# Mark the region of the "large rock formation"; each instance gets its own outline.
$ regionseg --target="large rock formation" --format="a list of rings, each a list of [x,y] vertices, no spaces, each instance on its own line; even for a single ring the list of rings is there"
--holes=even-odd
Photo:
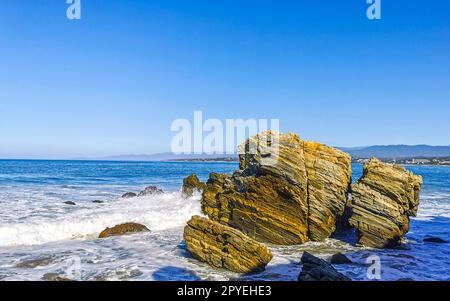
[[[344,275],[338,272],[332,265],[325,261],[312,255],[308,252],[304,252],[301,261],[302,265],[302,270],[298,278],[298,281],[351,281],[351,279]]]
[[[184,231],[184,238],[188,249],[194,258],[207,263],[216,268],[224,268],[239,273],[247,273],[262,271],[272,258],[272,254],[266,247],[246,236],[239,231],[227,226],[225,226],[202,217],[194,216],[188,223]]]
[[[359,244],[371,247],[383,248],[386,247],[393,247],[399,244],[403,236],[409,229],[409,216],[415,216],[419,205],[419,195],[422,184],[422,177],[413,174],[401,166],[393,164],[385,164],[376,159],[372,159],[363,166],[363,175],[359,181],[352,186],[351,216],[349,221],[351,225],[357,229]]]
[[[348,197],[348,193],[351,182],[351,158],[348,154],[333,148],[314,142],[304,142],[306,168],[308,179],[308,201],[309,211],[308,215],[309,235],[311,240],[316,241],[321,241],[330,236],[336,229],[336,222],[340,220],[343,216]]]
[[[343,215],[351,178],[351,160],[348,154],[333,148],[313,142],[302,141],[296,134],[280,134],[268,131],[252,137],[239,147],[240,158],[240,169],[231,176],[216,174],[211,174],[203,193],[202,210],[213,220],[240,230],[249,236],[259,241],[287,245],[303,243],[310,239],[319,241],[324,239],[334,232],[337,219]]]

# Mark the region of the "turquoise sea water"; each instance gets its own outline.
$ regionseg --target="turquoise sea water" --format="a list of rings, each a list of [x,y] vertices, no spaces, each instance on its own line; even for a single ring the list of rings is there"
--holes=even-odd
[[[376,250],[353,247],[352,242],[352,233],[346,233],[321,243],[307,243],[301,246],[280,247],[269,246],[275,255],[265,272],[255,275],[243,276],[228,272],[215,270],[191,258],[186,251],[182,238],[183,226],[192,215],[201,214],[199,202],[200,196],[184,199],[179,192],[184,177],[196,172],[202,180],[206,180],[210,172],[230,173],[238,168],[236,163],[175,163],[75,161],[46,161],[0,160],[0,280],[40,280],[53,273],[81,280],[225,280],[234,279],[253,280],[295,280],[301,268],[298,263],[303,249],[325,258],[336,252],[345,252],[356,264],[337,266],[339,270],[356,280],[367,280],[366,258],[372,255],[380,256],[382,265],[382,280],[408,278],[419,280],[450,280],[450,244],[423,244],[422,239],[428,236],[437,236],[450,241],[450,167],[428,166],[406,166],[412,171],[423,176],[424,183],[418,217],[412,220],[410,232],[402,249],[390,250]],[[150,233],[101,240],[95,239],[104,228],[131,221],[142,223],[151,229]],[[156,185],[166,191],[163,195],[129,199],[120,199],[121,194],[131,191],[137,192],[149,185]],[[362,166],[354,164],[354,179],[360,178]],[[66,201],[76,202],[76,206],[66,205]],[[92,202],[101,199],[102,204]]]

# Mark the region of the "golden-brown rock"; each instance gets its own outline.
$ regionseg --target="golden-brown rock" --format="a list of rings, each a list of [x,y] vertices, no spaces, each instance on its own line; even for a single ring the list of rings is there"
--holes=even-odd
[[[190,197],[196,192],[202,192],[205,188],[206,184],[200,181],[196,174],[192,174],[192,175],[184,179],[183,182],[182,193],[184,197]]]
[[[302,141],[297,135],[291,134],[280,135],[277,142],[270,131],[251,138],[239,148],[246,151],[240,155],[240,171],[234,173],[232,177],[224,175],[211,174],[203,195],[202,206],[204,212],[213,220],[240,230],[250,237],[260,241],[286,245],[299,244],[308,240],[307,216],[308,216],[306,167],[305,167]],[[271,149],[276,143],[280,146],[278,151]],[[270,147],[266,142],[271,139]]]
[[[213,267],[227,269],[239,273],[248,273],[257,272],[263,270],[267,264],[272,258],[271,252],[263,245],[248,237],[239,231],[230,227],[222,225],[218,223],[199,216],[194,216],[188,223],[184,230],[184,237],[188,250],[194,258],[207,263]]]
[[[121,224],[113,227],[111,228],[106,228],[105,230],[100,233],[99,238],[107,238],[105,237],[124,235],[133,233],[142,232],[149,232],[150,230],[145,226],[140,224],[134,223],[124,223],[126,224]]]
[[[271,130],[252,137],[239,147],[240,170],[236,172],[230,177],[226,175],[211,174],[203,194],[202,205],[203,211],[213,220],[240,230],[249,236],[259,241],[285,245],[300,244],[310,240],[324,240],[335,230],[336,221],[344,212],[351,176],[350,156],[338,150],[316,143],[303,141],[295,133],[280,134]]]
[[[322,241],[331,235],[336,229],[336,222],[343,216],[348,197],[348,193],[351,182],[351,157],[346,153],[319,143],[306,141],[304,142],[305,158],[308,182],[308,207],[309,205],[308,218],[309,236],[312,241]]]
[[[403,236],[409,229],[409,217],[416,215],[419,202],[419,195],[422,184],[422,177],[415,175],[401,166],[393,164],[386,164],[376,159],[372,159],[363,166],[363,175],[359,181],[352,186],[351,215],[349,223],[358,230],[358,240],[359,244],[371,247],[383,248],[386,247],[393,247],[399,244]]]

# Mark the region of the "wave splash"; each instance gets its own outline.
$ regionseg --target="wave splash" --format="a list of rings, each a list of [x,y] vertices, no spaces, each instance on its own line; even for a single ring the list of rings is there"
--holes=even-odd
[[[173,192],[157,195],[127,199],[122,199],[110,202],[94,208],[81,208],[62,217],[36,217],[27,219],[20,223],[0,224],[0,247],[23,246],[36,245],[64,240],[96,238],[101,231],[108,227],[127,222],[134,222],[143,224],[153,231],[157,231],[174,228],[181,227],[194,215],[201,214],[200,196],[197,195],[187,199],[183,198],[179,192]]]

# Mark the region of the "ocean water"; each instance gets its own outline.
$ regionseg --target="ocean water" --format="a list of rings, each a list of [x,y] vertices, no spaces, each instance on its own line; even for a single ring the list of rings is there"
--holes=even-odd
[[[236,163],[174,163],[70,161],[44,161],[0,160],[0,280],[44,280],[56,275],[78,280],[296,280],[301,268],[299,261],[304,249],[325,259],[337,252],[345,253],[355,264],[340,265],[335,268],[356,280],[367,280],[368,258],[373,255],[379,256],[381,263],[381,280],[395,280],[407,278],[415,280],[450,280],[450,244],[422,243],[422,239],[428,236],[437,236],[450,241],[450,167],[407,166],[407,168],[425,177],[418,217],[411,220],[411,228],[401,249],[377,250],[353,246],[354,236],[352,232],[343,233],[320,243],[309,243],[299,246],[282,247],[269,245],[275,257],[264,272],[252,275],[241,275],[212,268],[191,258],[186,250],[182,237],[184,225],[192,215],[201,214],[199,195],[186,199],[181,196],[180,191],[183,178],[193,173],[206,181],[210,172],[230,173],[238,167]],[[152,232],[104,239],[97,239],[98,234],[104,229],[125,222],[138,222],[146,225]],[[126,192],[137,192],[150,185],[156,185],[166,191],[162,195],[128,199],[119,197]],[[361,165],[353,165],[354,179],[359,178],[362,169]],[[65,201],[73,201],[77,206],[65,205]],[[100,199],[104,204],[92,203]]]

